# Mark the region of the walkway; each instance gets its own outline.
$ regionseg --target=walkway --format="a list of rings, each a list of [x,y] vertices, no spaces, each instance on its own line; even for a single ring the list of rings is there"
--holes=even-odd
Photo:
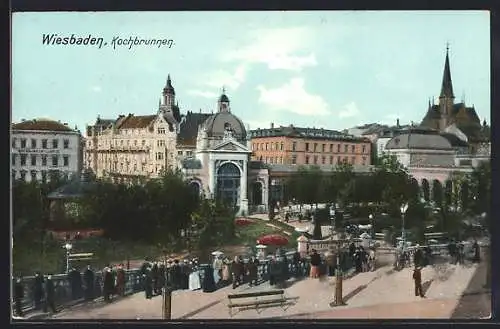
[[[347,305],[332,309],[329,304],[333,299],[335,285],[333,278],[322,280],[305,279],[296,282],[290,281],[286,290],[286,295],[290,302],[285,311],[279,307],[265,308],[261,310],[245,310],[237,312],[231,319],[286,318],[435,318],[450,318],[460,299],[461,294],[466,288],[474,274],[477,266],[465,267],[458,267],[450,265],[449,278],[440,282],[434,269],[430,267],[424,269],[422,275],[427,297],[423,299],[414,295],[410,268],[395,273],[388,265],[373,272],[362,273],[344,281],[343,288],[343,296]],[[235,292],[266,290],[270,288],[267,282],[253,289],[245,285],[234,290],[228,287],[209,294],[198,291],[175,291],[172,297],[172,319],[228,319],[227,294]],[[161,296],[150,300],[145,300],[143,292],[98,308],[89,307],[65,311],[53,317],[57,319],[161,319]]]

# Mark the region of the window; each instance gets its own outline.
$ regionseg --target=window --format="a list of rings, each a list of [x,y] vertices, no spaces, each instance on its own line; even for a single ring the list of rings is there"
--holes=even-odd
[[[47,180],[47,171],[43,170],[41,172],[41,179],[44,184]]]
[[[344,145],[344,153],[347,153],[348,151],[348,145]]]
[[[270,148],[272,150],[274,150],[274,143],[271,143]]]
[[[52,165],[53,167],[57,167],[58,165],[58,156],[52,156]]]
[[[332,156],[330,156],[330,162],[329,160],[330,165],[333,165],[334,161],[334,157]]]
[[[22,149],[26,148],[26,139],[21,139],[21,145],[20,145]]]
[[[363,157],[362,160],[362,165],[365,166],[366,164],[366,157]]]
[[[163,154],[162,152],[157,152],[156,156],[156,160],[162,160],[164,159]]]
[[[316,156],[314,156],[313,160],[314,158],[314,164],[317,164],[318,160],[318,157]]]
[[[322,163],[323,165],[326,164],[326,157],[324,156],[322,156]]]
[[[351,157],[351,164],[355,164],[355,160],[356,158],[355,157]]]
[[[138,142],[137,140],[134,140],[134,146],[137,146]]]
[[[37,147],[37,143],[36,139],[31,139],[31,148],[34,149]]]
[[[69,147],[69,139],[64,139],[63,142],[63,147],[64,149],[68,149]]]
[[[265,145],[265,150],[267,151],[269,146],[267,142]]]
[[[314,143],[313,150],[313,152],[317,152],[317,143]]]
[[[294,151],[296,151],[297,143],[296,142],[292,142],[292,151],[296,152]]]
[[[336,160],[337,165],[340,165],[341,163],[341,158],[339,157],[337,157],[337,162]]]
[[[297,162],[297,155],[292,155],[291,160],[291,164],[295,165]]]
[[[158,128],[158,134],[165,134],[166,132],[165,128]]]
[[[305,164],[309,164],[309,156],[306,156],[305,159]]]
[[[332,144],[330,144],[330,153],[333,153],[333,149],[334,145]]]
[[[187,156],[192,156],[193,154],[193,152],[192,151],[188,151],[186,152]]]
[[[339,144],[337,144],[337,153],[340,153],[341,151],[341,145]]]
[[[69,156],[65,155],[64,157],[63,155],[63,166],[69,166]]]
[[[21,154],[20,157],[21,160],[20,161],[21,166],[25,166],[26,164],[26,158],[27,158],[26,154]]]
[[[16,154],[11,154],[11,162],[13,166],[16,164]]]
[[[183,151],[178,151],[178,155],[182,156],[183,155]]]
[[[35,170],[33,170],[30,172],[31,176],[31,181],[36,181],[37,179],[37,171]]]
[[[42,155],[42,166],[46,166],[47,164],[47,157],[46,155]]]
[[[54,149],[58,148],[58,141],[57,139],[53,139],[52,142],[52,148]]]
[[[275,143],[275,150],[279,150],[279,143]]]
[[[366,145],[362,145],[362,153],[366,153]]]
[[[309,150],[309,143],[305,143],[305,151],[308,152]]]
[[[325,152],[326,150],[326,144],[322,144],[322,152]]]
[[[142,140],[142,146],[145,146],[146,142],[145,140]]]
[[[36,166],[36,157],[37,159],[36,155],[31,155],[31,166]]]
[[[282,142],[280,145],[280,151],[283,151],[284,147],[284,143]]]
[[[47,141],[48,143],[47,139],[42,139],[41,143],[42,141],[42,147],[43,149],[47,149]]]
[[[12,138],[11,144],[12,146],[12,148],[16,148],[16,142],[17,142],[16,138]]]
[[[158,140],[157,142],[157,146],[160,147],[164,147],[165,143],[165,141],[163,140]]]
[[[26,179],[26,172],[25,170],[21,170],[20,175],[20,179],[23,181],[27,180]]]
[[[351,153],[355,153],[355,145],[351,145]]]

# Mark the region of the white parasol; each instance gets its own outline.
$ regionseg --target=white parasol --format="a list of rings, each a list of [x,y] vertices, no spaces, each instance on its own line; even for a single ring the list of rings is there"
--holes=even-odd
[[[213,256],[220,256],[224,254],[223,252],[219,251],[215,251],[210,254]]]
[[[265,245],[260,244],[255,247],[258,249],[265,249],[268,247]]]

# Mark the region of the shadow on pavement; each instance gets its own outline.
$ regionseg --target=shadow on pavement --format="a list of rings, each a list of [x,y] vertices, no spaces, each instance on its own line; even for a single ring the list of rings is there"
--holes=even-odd
[[[367,285],[361,285],[343,297],[343,302],[346,303],[347,303],[347,301],[355,296],[361,292],[369,286]]]
[[[187,319],[212,307],[222,302],[222,300],[218,300],[213,302],[212,302],[198,309],[184,315],[179,318],[179,319],[183,320]]]
[[[461,297],[458,304],[452,314],[451,319],[475,319],[486,318],[490,316],[492,311],[491,302],[491,289],[487,290],[483,287],[486,281],[487,265],[484,260],[477,268],[475,273]]]
[[[434,280],[435,279],[432,279],[427,281],[422,284],[422,292],[424,296],[425,296],[427,292]]]

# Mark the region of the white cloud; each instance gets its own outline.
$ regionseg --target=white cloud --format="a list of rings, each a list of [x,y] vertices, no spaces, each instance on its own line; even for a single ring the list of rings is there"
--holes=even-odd
[[[245,81],[247,72],[247,65],[241,64],[236,67],[234,73],[227,71],[223,70],[219,70],[211,73],[207,75],[206,80],[206,85],[220,89],[223,87],[228,88],[232,90],[235,90]]]
[[[198,90],[191,90],[187,92],[189,93],[188,94],[196,96],[201,96],[199,97],[214,99],[218,97],[220,95],[214,92]]]
[[[314,37],[314,31],[308,28],[301,27],[289,28],[263,29],[255,30],[250,34],[251,42],[247,45],[228,52],[223,55],[222,59],[226,61],[237,61],[245,63],[259,63],[266,64],[268,68],[273,70],[278,69],[299,71],[308,66],[316,66],[317,62],[314,52],[307,50]]]
[[[360,113],[360,112],[355,102],[350,102],[344,106],[343,110],[340,111],[338,115],[340,119],[346,118],[350,118],[358,116]]]
[[[92,86],[91,89],[91,91],[98,93],[102,91],[102,88],[101,87],[96,85],[97,86]]]
[[[327,103],[321,96],[308,93],[304,88],[304,80],[301,78],[294,78],[284,85],[274,89],[268,89],[263,86],[258,86],[257,89],[260,92],[259,103],[263,104],[271,110],[278,111],[283,111],[290,112],[301,115],[327,115],[329,112]]]

